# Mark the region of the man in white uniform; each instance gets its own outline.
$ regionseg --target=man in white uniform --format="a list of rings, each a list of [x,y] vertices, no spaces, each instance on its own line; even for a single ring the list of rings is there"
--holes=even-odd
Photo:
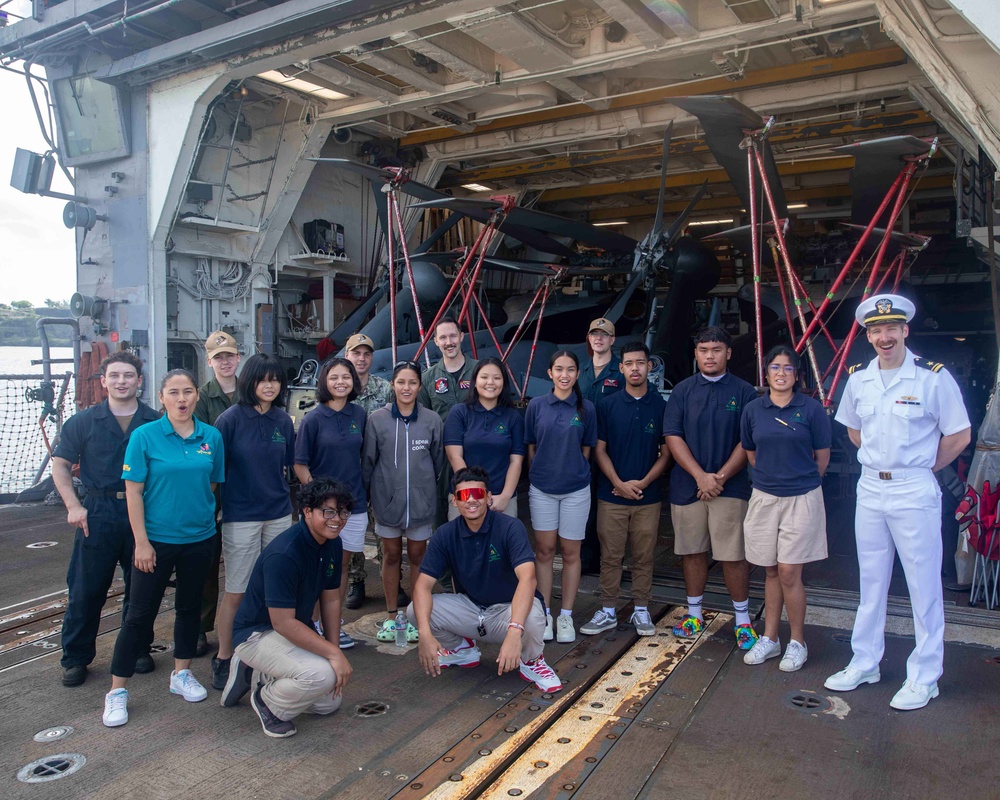
[[[853,367],[835,419],[846,426],[851,440],[858,447],[862,473],[857,486],[856,533],[860,575],[860,602],[852,636],[853,657],[848,667],[826,679],[825,688],[837,691],[850,691],[862,684],[880,681],[879,663],[883,655],[887,597],[894,555],[898,551],[908,585],[914,621],[916,645],[907,662],[907,679],[889,704],[897,710],[912,710],[924,707],[939,694],[937,682],[943,670],[944,618],[941,579],[941,492],[933,473],[951,463],[970,442],[971,426],[959,388],[943,365],[920,358],[907,349],[904,343],[915,309],[912,302],[898,295],[878,294],[860,303],[855,319],[867,328],[867,337],[878,355],[866,368]]]

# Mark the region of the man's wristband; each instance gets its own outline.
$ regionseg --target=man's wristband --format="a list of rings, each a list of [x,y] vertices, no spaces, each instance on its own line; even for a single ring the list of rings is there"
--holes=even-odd
[[[522,632],[525,630],[524,625],[516,622],[510,622],[507,627],[510,629],[516,629]]]

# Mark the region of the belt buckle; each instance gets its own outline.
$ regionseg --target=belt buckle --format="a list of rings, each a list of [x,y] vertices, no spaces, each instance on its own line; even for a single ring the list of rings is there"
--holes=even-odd
[[[880,480],[892,480],[892,473],[889,471],[880,471],[878,474]]]

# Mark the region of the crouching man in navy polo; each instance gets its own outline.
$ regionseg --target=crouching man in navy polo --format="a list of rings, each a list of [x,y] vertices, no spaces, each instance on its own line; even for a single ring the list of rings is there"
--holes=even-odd
[[[437,529],[430,541],[413,588],[413,600],[406,613],[419,632],[419,659],[428,676],[436,677],[447,666],[478,667],[481,655],[476,639],[499,644],[498,675],[518,668],[522,678],[535,684],[542,692],[556,692],[562,688],[561,682],[542,657],[545,617],[542,599],[536,588],[534,557],[524,525],[517,519],[490,510],[489,474],[482,467],[474,466],[460,469],[453,478],[454,502],[461,515]],[[431,595],[436,581],[444,575],[450,568],[457,593]]]
[[[839,692],[880,681],[879,665],[883,655],[887,596],[895,551],[899,556],[907,582],[913,614],[916,646],[907,661],[905,682],[889,703],[894,710],[920,709],[939,694],[937,683],[943,669],[945,623],[940,574],[942,558],[941,521],[941,491],[933,473],[951,463],[970,442],[971,426],[957,383],[943,366],[914,355],[904,344],[915,309],[913,303],[900,295],[875,295],[859,304],[855,320],[867,329],[867,339],[878,355],[864,369],[853,367],[835,419],[846,426],[863,471],[857,485],[856,534],[860,576],[860,601],[852,636],[853,657],[847,668],[827,678],[824,687]]]
[[[340,587],[343,550],[339,535],[352,510],[354,500],[347,486],[337,481],[319,478],[301,487],[297,496],[303,519],[273,540],[258,557],[233,624],[234,654],[220,704],[231,708],[252,688],[251,706],[259,718],[265,735],[281,739],[297,733],[293,719],[303,712],[326,715],[340,708],[342,690],[350,681],[353,670],[339,646],[341,612]],[[312,612],[318,600],[325,639],[313,627]]]

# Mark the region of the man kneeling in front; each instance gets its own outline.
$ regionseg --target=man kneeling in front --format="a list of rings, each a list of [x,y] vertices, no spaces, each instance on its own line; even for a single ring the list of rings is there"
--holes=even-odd
[[[413,599],[406,613],[419,632],[419,659],[428,676],[438,676],[444,666],[478,667],[481,656],[477,640],[500,644],[497,675],[519,668],[520,676],[548,694],[562,689],[561,681],[543,658],[544,607],[536,586],[534,555],[524,526],[519,520],[493,511],[487,470],[475,465],[458,470],[453,479],[454,502],[461,515],[437,529],[430,540],[413,589]],[[433,586],[450,568],[454,581],[456,594],[432,594]]]
[[[293,719],[303,712],[326,715],[340,708],[342,690],[349,682],[353,670],[339,647],[341,613],[340,586],[343,551],[339,537],[354,504],[350,490],[341,482],[320,478],[302,486],[297,497],[303,520],[275,538],[258,557],[233,624],[234,654],[220,704],[233,707],[252,688],[251,705],[260,720],[264,733],[271,738],[285,738],[297,733]],[[312,612],[318,600],[325,639],[313,627]]]

